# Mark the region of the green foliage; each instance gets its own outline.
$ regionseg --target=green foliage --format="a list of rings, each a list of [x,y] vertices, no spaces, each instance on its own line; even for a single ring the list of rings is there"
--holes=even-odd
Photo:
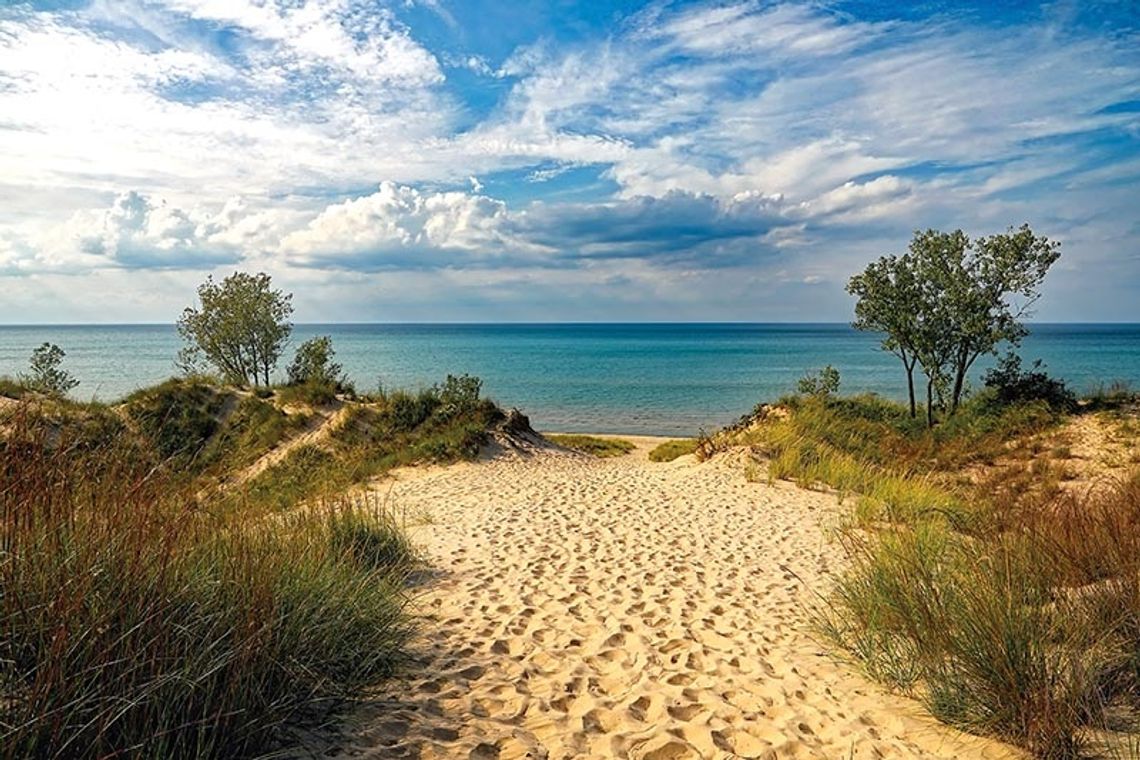
[[[227,381],[242,386],[249,384],[269,386],[270,378],[292,329],[289,319],[292,313],[291,295],[272,289],[270,275],[235,272],[218,284],[210,277],[197,289],[200,308],[189,307],[185,309],[177,324],[180,335],[189,343],[180,360],[186,369],[196,369],[202,360],[217,369]]]
[[[824,634],[857,657],[872,676],[917,694],[937,718],[971,732],[995,735],[1045,759],[1088,757],[1082,744],[1098,733],[1136,734],[1140,691],[1136,657],[1140,649],[1140,588],[1137,581],[1140,545],[1140,484],[1134,480],[1111,492],[1018,509],[1015,527],[971,536],[928,521],[909,528],[872,534],[850,531],[841,534],[851,560],[819,620]]]
[[[330,336],[320,336],[305,341],[297,350],[293,361],[288,370],[289,385],[295,389],[296,397],[311,404],[317,405],[334,401],[337,392],[347,387],[341,364],[333,362],[335,353]]]
[[[342,503],[329,510],[327,519],[331,545],[337,552],[354,560],[368,569],[389,572],[403,572],[419,563],[416,551],[407,536],[399,527],[393,515],[388,511],[363,508],[359,505]]]
[[[0,725],[4,733],[0,757],[102,758],[116,756],[222,758],[260,756],[274,747],[281,725],[320,721],[323,710],[392,672],[410,632],[402,583],[411,555],[392,517],[370,505],[341,505],[328,513],[302,511],[274,518],[272,525],[197,507],[192,486],[156,473],[131,450],[110,446],[79,457],[66,427],[49,444],[46,431],[24,416],[8,431],[0,453],[6,487],[0,490],[0,532],[5,540],[0,566]]]
[[[1056,423],[1058,411],[1043,400],[1001,403],[992,388],[963,404],[958,413],[932,430],[911,418],[907,407],[873,396],[827,399],[795,398],[788,413],[761,415],[758,423],[734,432],[736,443],[750,443],[769,454],[769,477],[789,477],[807,486],[821,483],[856,496],[853,517],[837,532],[849,559],[816,619],[822,633],[862,664],[871,676],[917,696],[937,718],[971,732],[994,735],[1042,758],[1080,758],[1091,736],[1140,730],[1140,586],[1140,478],[1082,497],[1049,495],[1047,467],[1035,461],[1022,478],[1009,466],[974,480],[957,477],[963,467],[1010,453],[1010,443]]]
[[[400,390],[395,391],[387,395],[387,417],[394,431],[399,432],[408,432],[415,429],[425,422],[442,403],[436,390],[434,388],[422,390],[416,394]]]
[[[552,442],[562,447],[601,458],[620,456],[632,451],[637,447],[631,442],[617,438],[601,438],[593,436],[574,434],[550,434],[545,437]]]
[[[1036,360],[1030,370],[1022,371],[1020,356],[1010,351],[999,363],[997,367],[987,371],[983,379],[985,386],[993,391],[997,402],[1003,404],[1009,404],[1033,401],[1043,401],[1057,411],[1071,412],[1077,409],[1077,400],[1075,395],[1062,380],[1051,377],[1043,371],[1041,360]]]
[[[855,328],[884,332],[883,348],[901,357],[907,372],[912,416],[915,412],[913,369],[917,363],[926,375],[927,421],[933,426],[935,398],[956,413],[964,393],[967,373],[980,356],[994,353],[1001,342],[1017,345],[1027,332],[1022,322],[1040,295],[1039,288],[1049,268],[1059,258],[1059,244],[1034,234],[1026,224],[1019,229],[971,241],[960,229],[948,234],[932,230],[916,232],[905,255],[882,257],[848,282],[848,292],[857,297]]]
[[[809,373],[803,376],[798,382],[797,389],[800,394],[823,398],[837,394],[840,386],[840,372],[829,364],[822,369],[815,373]]]
[[[442,386],[437,388],[437,394],[441,404],[449,409],[449,413],[460,413],[474,408],[479,402],[482,385],[482,379],[466,374],[455,376],[448,374]]]
[[[660,444],[649,452],[648,457],[651,461],[658,462],[667,462],[672,461],[683,455],[692,454],[696,453],[698,442],[696,439],[680,439],[676,440],[671,440]]]
[[[46,342],[33,350],[29,363],[29,373],[18,378],[25,388],[53,396],[63,396],[80,384],[80,382],[60,367],[66,354],[64,350],[55,344]]]

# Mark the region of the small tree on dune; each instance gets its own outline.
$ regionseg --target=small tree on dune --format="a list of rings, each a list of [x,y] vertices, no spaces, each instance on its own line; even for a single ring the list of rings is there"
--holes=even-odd
[[[906,372],[910,415],[916,417],[916,400],[914,380],[914,371],[918,361],[919,325],[917,319],[921,293],[913,264],[908,257],[886,256],[870,264],[863,272],[852,277],[847,286],[847,292],[857,297],[853,326],[857,329],[883,333],[881,348],[896,355],[901,361]]]
[[[179,332],[189,344],[179,357],[183,367],[196,367],[203,360],[218,370],[227,381],[240,385],[269,386],[271,372],[275,368],[292,329],[289,319],[292,313],[291,295],[272,289],[270,276],[264,273],[252,274],[236,272],[217,284],[210,276],[197,290],[200,306],[186,308],[177,323]]]
[[[296,351],[293,361],[287,371],[290,385],[312,384],[336,388],[343,384],[344,378],[341,365],[333,361],[335,353],[330,336],[318,336],[305,341]]]
[[[54,396],[62,396],[79,385],[79,381],[64,370],[60,366],[66,354],[62,347],[46,342],[33,350],[29,363],[29,373],[19,378],[27,386],[37,391]]]

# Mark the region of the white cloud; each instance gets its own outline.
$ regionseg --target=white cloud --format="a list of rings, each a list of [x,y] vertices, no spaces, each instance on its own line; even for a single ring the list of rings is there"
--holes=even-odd
[[[283,240],[281,249],[292,261],[304,265],[322,264],[350,268],[415,268],[439,265],[448,261],[472,265],[482,260],[542,252],[541,247],[530,244],[512,233],[506,203],[482,195],[459,192],[424,193],[410,187],[383,182],[376,193],[329,206],[303,228],[289,234]]]

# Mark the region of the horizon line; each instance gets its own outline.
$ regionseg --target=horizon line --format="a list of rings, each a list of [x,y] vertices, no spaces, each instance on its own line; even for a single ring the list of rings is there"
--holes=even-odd
[[[725,325],[758,326],[821,326],[852,325],[849,321],[696,320],[684,321],[658,320],[577,321],[370,321],[292,322],[293,326],[507,326],[642,326],[656,325],[667,326],[700,325],[716,326]],[[176,327],[176,322],[34,322],[0,323],[0,328],[86,327]],[[1119,326],[1140,325],[1140,319],[1133,321],[1114,320],[1029,321],[1023,322],[1028,326],[1038,325],[1043,326],[1063,325],[1086,326],[1110,325]]]

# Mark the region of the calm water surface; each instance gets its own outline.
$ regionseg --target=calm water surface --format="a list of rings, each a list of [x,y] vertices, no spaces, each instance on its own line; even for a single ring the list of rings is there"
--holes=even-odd
[[[450,373],[469,373],[483,377],[485,393],[506,405],[523,408],[537,428],[549,430],[689,435],[733,421],[761,400],[771,400],[793,389],[798,376],[829,363],[841,370],[843,392],[873,391],[899,399],[906,393],[900,363],[878,348],[878,337],[854,331],[845,324],[700,324],[416,325],[296,325],[288,354],[308,336],[331,334],[340,361],[359,389],[428,386]],[[110,400],[172,375],[180,340],[171,325],[119,325],[115,326],[0,326],[0,376],[23,372],[32,349],[46,340],[66,349],[65,367],[82,382],[75,396]],[[1050,371],[1082,391],[1120,378],[1140,386],[1140,325],[1037,324],[1020,351],[1026,359],[1043,358]]]

